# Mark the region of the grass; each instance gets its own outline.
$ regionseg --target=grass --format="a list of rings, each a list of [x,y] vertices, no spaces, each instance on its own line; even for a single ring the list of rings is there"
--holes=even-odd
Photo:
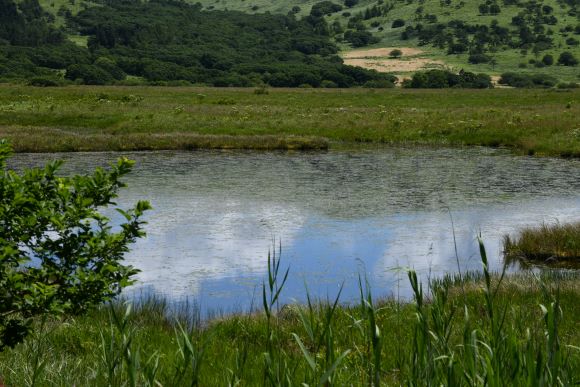
[[[180,149],[207,148],[290,149],[319,149],[357,146],[361,144],[410,144],[440,146],[457,146],[476,145],[509,147],[518,153],[570,157],[580,157],[580,90],[563,91],[551,90],[436,90],[312,89],[269,89],[266,94],[255,93],[253,89],[137,87],[100,87],[74,86],[59,88],[38,88],[15,85],[0,85],[0,137],[11,139],[17,152],[34,152],[117,149]]]
[[[475,72],[483,72],[492,75],[498,75],[504,72],[513,71],[527,73],[543,73],[551,75],[563,82],[579,82],[577,67],[553,66],[542,68],[536,68],[528,63],[530,59],[539,60],[546,54],[552,54],[556,60],[562,51],[571,51],[576,57],[580,56],[580,47],[569,46],[565,43],[565,39],[574,35],[567,32],[561,32],[560,29],[568,25],[575,26],[578,22],[576,18],[567,14],[568,8],[564,8],[555,0],[544,0],[542,4],[551,6],[554,10],[554,15],[559,20],[555,26],[548,26],[553,32],[551,36],[554,41],[553,48],[541,52],[537,57],[530,48],[523,56],[520,49],[511,49],[503,47],[496,52],[488,52],[497,60],[497,65],[483,64],[474,65],[467,62],[468,54],[454,55],[448,55],[446,50],[439,49],[430,45],[420,46],[417,39],[401,40],[400,36],[404,28],[391,28],[392,22],[397,19],[404,19],[409,26],[415,24],[416,10],[419,6],[424,8],[423,14],[431,14],[437,17],[438,22],[446,23],[452,20],[460,20],[473,25],[490,25],[494,19],[503,27],[514,28],[510,25],[512,17],[517,15],[522,9],[518,7],[501,5],[502,12],[497,15],[481,15],[478,8],[481,2],[464,2],[462,8],[456,9],[457,3],[452,1],[451,6],[444,6],[442,2],[435,0],[427,0],[419,4],[415,2],[394,2],[395,8],[385,16],[365,21],[366,25],[373,34],[382,40],[375,47],[416,47],[425,51],[424,57],[445,62],[453,70],[458,71],[462,69]],[[358,5],[348,11],[353,15],[375,5],[375,1],[367,0],[361,0]],[[342,17],[342,11],[329,17],[330,22],[337,20],[346,26],[348,18]],[[383,30],[369,26],[371,22],[379,22]],[[518,66],[523,63],[527,66],[523,69]],[[350,50],[348,46],[343,46],[344,50]],[[419,22],[426,24],[425,20]]]
[[[507,258],[511,260],[522,260],[531,262],[554,263],[576,263],[580,262],[580,222],[569,224],[544,224],[537,228],[528,228],[521,230],[515,238],[509,236],[505,236],[504,241],[504,249]]]
[[[369,385],[455,385],[522,386],[573,385],[580,381],[580,336],[577,318],[580,313],[578,275],[547,272],[540,274],[526,273],[509,276],[488,273],[485,250],[481,247],[484,272],[445,278],[434,282],[425,290],[414,272],[408,272],[415,295],[412,301],[389,299],[375,300],[366,281],[359,280],[360,301],[353,305],[340,304],[340,291],[330,299],[317,301],[309,298],[305,305],[278,305],[277,300],[288,274],[274,254],[268,261],[268,275],[263,285],[263,311],[199,321],[198,309],[192,308],[171,314],[169,301],[154,298],[129,306],[120,301],[91,311],[88,315],[38,321],[34,336],[15,348],[0,354],[0,376],[6,385],[30,386],[101,385],[122,386],[226,385],[230,386],[255,385]]]

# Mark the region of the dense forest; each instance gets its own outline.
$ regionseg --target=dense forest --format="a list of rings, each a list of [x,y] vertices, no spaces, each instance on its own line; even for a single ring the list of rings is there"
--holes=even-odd
[[[392,75],[345,65],[338,54],[338,48],[393,44],[433,48],[456,64],[452,74],[437,72],[420,74],[403,86],[487,87],[491,85],[487,78],[472,72],[509,73],[505,83],[512,86],[547,87],[558,80],[536,81],[547,76],[533,72],[538,68],[546,68],[575,82],[574,68],[579,64],[580,30],[578,0],[566,0],[555,3],[551,0],[490,0],[477,4],[456,0],[431,1],[427,0],[365,0],[317,1],[305,9],[288,3],[288,13],[257,13],[227,10],[186,0],[72,0],[52,2],[48,0],[0,0],[0,81],[23,82],[46,86],[67,83],[94,84],[150,84],[169,85],[192,84],[216,86],[331,87],[392,87],[397,78]],[[526,72],[514,81],[513,72]]]
[[[357,86],[390,87],[396,82],[394,76],[345,65],[337,55],[337,46],[330,40],[326,23],[322,17],[311,16],[298,20],[292,15],[276,15],[268,14],[252,15],[231,11],[202,11],[201,6],[173,0],[156,0],[145,2],[137,0],[102,0],[100,6],[84,9],[76,15],[67,14],[66,29],[88,37],[87,47],[79,46],[67,40],[64,30],[55,28],[51,23],[51,15],[45,12],[36,0],[25,0],[17,4],[12,0],[0,0],[0,79],[17,80],[27,79],[36,84],[51,84],[63,77],[70,81],[87,84],[108,84],[139,79],[152,83],[182,82],[220,86],[250,86],[263,84],[278,87],[346,87]]]

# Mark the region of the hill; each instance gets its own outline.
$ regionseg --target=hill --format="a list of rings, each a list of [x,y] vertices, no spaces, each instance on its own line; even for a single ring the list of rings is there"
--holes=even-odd
[[[267,14],[253,15],[232,11],[203,11],[200,6],[172,0],[159,0],[142,3],[138,1],[100,1],[97,7],[85,2],[75,14],[69,9],[61,8],[65,23],[61,24],[56,16],[47,11],[35,0],[24,0],[17,4],[10,0],[0,0],[0,78],[11,80],[25,80],[40,85],[51,85],[64,79],[74,82],[88,84],[135,83],[165,84],[170,82],[216,86],[256,86],[266,84],[277,87],[310,87],[393,86],[393,76],[343,64],[337,53],[338,49],[321,27],[325,22],[320,18],[297,19],[293,16]]]
[[[475,1],[453,0],[340,0],[330,1],[201,0],[206,9],[233,9],[253,13],[266,12],[294,13],[303,16],[322,11],[333,36],[343,51],[349,52],[359,47],[372,48],[388,48],[388,50],[369,52],[357,50],[348,55],[347,63],[404,75],[423,68],[449,68],[455,71],[461,69],[498,75],[507,71],[516,71],[524,73],[547,73],[565,81],[579,81],[580,71],[576,66],[549,66],[550,59],[542,60],[546,56],[551,57],[555,65],[562,52],[568,52],[580,59],[580,0],[481,0]],[[395,60],[387,55],[395,47],[411,53]]]
[[[337,0],[333,1],[239,0],[189,0],[190,7],[179,1],[151,1],[142,4],[135,0],[118,1],[106,0],[16,0],[25,9],[40,6],[46,25],[65,36],[64,45],[77,56],[87,55],[86,63],[94,64],[99,57],[108,57],[127,74],[129,82],[151,82],[184,80],[194,83],[241,86],[261,84],[292,86],[304,85],[319,86],[387,85],[393,78],[342,66],[335,53],[340,53],[345,64],[373,70],[404,78],[419,70],[444,69],[457,73],[462,70],[490,74],[497,80],[502,73],[513,72],[549,81],[516,83],[520,85],[552,85],[558,82],[579,82],[580,72],[577,62],[580,58],[580,0]],[[176,77],[147,75],[144,71],[136,71],[118,63],[119,57],[139,57],[144,54],[150,59],[170,63],[164,71],[182,75]],[[114,22],[117,33],[134,24],[132,17],[144,32],[121,51],[118,41],[115,48],[107,46],[103,39]],[[155,29],[171,34],[174,25],[179,25],[178,31],[202,28],[195,41],[179,33],[180,41],[165,42],[160,39],[146,40],[156,35]],[[228,57],[217,70],[223,71],[234,63],[244,65],[218,75],[216,68],[200,62],[204,54],[216,57]],[[193,9],[201,15],[202,24],[184,24],[179,12],[167,10],[172,7],[178,9]],[[299,26],[284,35],[267,28],[255,27],[253,36],[247,34],[247,25],[274,25],[283,30],[289,25]],[[28,79],[33,72],[46,76],[46,63],[40,63],[38,70],[28,66],[15,66]],[[283,74],[301,72],[303,74],[271,78],[272,66],[278,69],[281,62],[287,67]],[[242,49],[251,45],[265,43],[261,52]],[[0,78],[14,79],[16,74],[0,70]],[[224,42],[245,39],[241,49]],[[65,66],[47,66],[64,74],[70,63]],[[170,70],[176,64],[187,70]],[[394,50],[399,50],[400,56],[389,55]],[[291,35],[300,30],[298,41]],[[0,42],[0,53],[8,51]],[[99,49],[93,44],[99,39]],[[9,4],[13,0],[0,0]]]

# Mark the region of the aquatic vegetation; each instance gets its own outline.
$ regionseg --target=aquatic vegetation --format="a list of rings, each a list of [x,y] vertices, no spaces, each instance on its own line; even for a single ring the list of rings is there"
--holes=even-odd
[[[511,261],[518,260],[549,264],[570,263],[579,263],[580,259],[580,222],[569,224],[559,224],[561,223],[549,224],[545,223],[538,227],[532,228],[532,227],[521,230],[516,237],[511,237],[507,234],[504,238],[504,247],[506,258]]]

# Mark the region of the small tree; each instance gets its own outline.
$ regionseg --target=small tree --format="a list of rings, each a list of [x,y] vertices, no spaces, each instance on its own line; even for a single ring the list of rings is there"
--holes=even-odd
[[[392,58],[400,58],[402,55],[402,51],[399,49],[395,49],[391,51],[390,50],[389,56]]]
[[[566,66],[576,66],[579,62],[571,52],[565,52],[561,53],[558,59],[558,64]]]
[[[132,283],[131,277],[139,271],[121,262],[130,244],[143,235],[141,215],[150,207],[149,202],[139,201],[134,208],[127,211],[117,209],[126,220],[115,233],[109,224],[109,219],[99,212],[100,208],[113,205],[118,189],[125,185],[119,180],[131,170],[133,162],[122,157],[109,171],[99,168],[91,175],[67,177],[58,177],[57,172],[63,162],[53,162],[40,169],[28,169],[21,174],[7,169],[6,160],[12,152],[6,141],[0,140],[0,350],[13,346],[24,340],[30,330],[32,319],[37,316],[67,313],[82,313],[92,306],[110,300],[121,292],[123,288]]]
[[[547,66],[549,66],[553,65],[554,61],[553,55],[547,54],[542,58],[542,63]]]

